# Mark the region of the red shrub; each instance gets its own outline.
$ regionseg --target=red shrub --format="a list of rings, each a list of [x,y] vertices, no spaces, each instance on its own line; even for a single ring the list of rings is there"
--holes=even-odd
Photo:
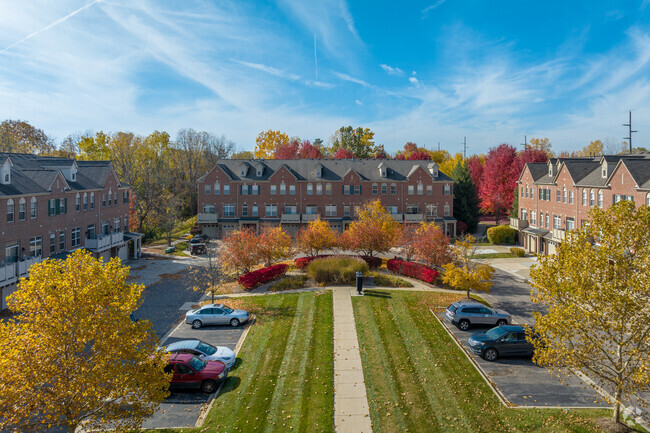
[[[259,285],[271,280],[276,277],[285,273],[288,267],[286,264],[278,264],[250,272],[239,277],[238,283],[245,289],[251,289]]]
[[[370,256],[360,256],[360,258],[364,260],[368,265],[371,269],[377,268],[381,267],[382,263],[382,259],[378,257]]]
[[[408,262],[398,259],[392,259],[387,261],[387,269],[392,272],[414,278],[433,284],[440,274],[435,270],[422,264],[413,262]]]

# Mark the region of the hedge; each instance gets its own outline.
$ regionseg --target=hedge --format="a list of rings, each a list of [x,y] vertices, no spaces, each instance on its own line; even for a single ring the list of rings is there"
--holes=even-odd
[[[382,263],[382,259],[378,257],[364,256],[357,256],[335,255],[320,255],[316,256],[311,256],[299,258],[295,260],[296,267],[301,270],[304,270],[313,260],[318,259],[330,257],[346,257],[359,258],[365,261],[368,266],[372,269],[381,267]]]
[[[369,267],[366,263],[358,257],[350,256],[331,256],[333,257],[322,258],[312,261],[307,268],[308,275],[318,283],[322,285],[349,284],[354,284],[357,272],[367,274]]]
[[[387,261],[387,269],[395,273],[411,277],[429,283],[434,284],[440,274],[434,269],[422,264],[404,261],[400,259],[392,259]]]
[[[288,264],[278,264],[250,272],[239,277],[238,282],[245,289],[251,289],[259,285],[269,281],[278,276],[285,274],[288,268]]]
[[[515,244],[515,236],[518,231],[514,229],[507,225],[502,225],[500,226],[492,227],[487,230],[487,236],[490,243],[495,244]]]
[[[513,247],[514,248],[510,248],[510,252],[514,255],[518,257],[525,257],[525,250],[521,248]]]

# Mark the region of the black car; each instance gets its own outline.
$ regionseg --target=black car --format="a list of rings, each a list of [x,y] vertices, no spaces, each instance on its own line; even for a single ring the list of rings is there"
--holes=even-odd
[[[532,344],[526,340],[526,330],[523,326],[515,325],[505,325],[496,327],[484,332],[475,333],[470,336],[468,340],[470,349],[476,354],[483,357],[486,361],[494,361],[499,357],[522,356],[532,356],[534,348]]]

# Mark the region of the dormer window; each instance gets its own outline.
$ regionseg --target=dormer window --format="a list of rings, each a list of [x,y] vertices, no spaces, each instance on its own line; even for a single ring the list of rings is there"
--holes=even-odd
[[[552,177],[553,175],[553,168],[552,164],[549,164],[549,177]]]
[[[607,177],[608,167],[606,162],[604,162],[602,166],[602,177],[605,178]]]
[[[245,164],[241,164],[240,169],[240,175],[243,177],[245,177],[247,173],[248,169],[248,166]]]
[[[263,166],[262,164],[258,164],[256,168],[256,175],[257,177],[261,177],[263,172]]]
[[[316,167],[315,177],[320,178],[322,177],[322,165],[321,167],[320,165]]]
[[[379,166],[380,176],[384,178],[388,177],[387,176],[387,169],[384,163],[380,163]]]
[[[10,175],[9,174],[5,174],[4,181],[5,183],[9,183],[10,177]]]

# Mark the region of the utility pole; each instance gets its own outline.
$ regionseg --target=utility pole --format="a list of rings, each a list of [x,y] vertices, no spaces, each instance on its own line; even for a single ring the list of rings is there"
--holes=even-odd
[[[440,151],[440,143],[438,140],[438,151]]]
[[[467,150],[466,135],[464,138],[463,146],[464,150],[463,151],[463,156],[465,160],[466,158],[466,148]]]
[[[636,130],[632,130],[632,126],[631,111],[629,111],[629,123],[627,124],[623,124],[623,126],[627,126],[628,128],[628,137],[623,138],[629,140],[629,152],[631,155],[633,149],[632,144],[632,133],[639,132]]]
[[[525,138],[524,143],[519,144],[523,146],[524,146],[524,150],[528,147],[527,142],[527,137],[525,134]]]

